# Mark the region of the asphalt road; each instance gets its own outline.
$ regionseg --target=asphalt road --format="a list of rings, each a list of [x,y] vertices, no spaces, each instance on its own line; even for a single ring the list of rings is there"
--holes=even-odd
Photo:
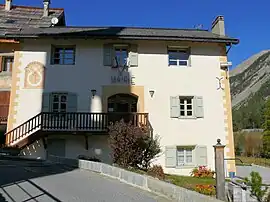
[[[168,202],[169,200],[148,192],[125,184],[113,179],[102,176],[96,173],[76,169],[74,170],[70,168],[58,165],[53,165],[45,164],[41,162],[20,160],[6,160],[0,159],[0,202],[69,202],[144,202]]]
[[[237,172],[236,171],[237,176],[241,177],[242,178],[249,177],[252,171],[257,172],[261,175],[262,179],[262,182],[265,184],[270,185],[270,168],[264,167],[254,165],[252,166],[236,166]]]

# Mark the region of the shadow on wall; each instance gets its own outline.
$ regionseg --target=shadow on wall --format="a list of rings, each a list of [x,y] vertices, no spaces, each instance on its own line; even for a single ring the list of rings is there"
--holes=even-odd
[[[7,202],[7,201],[0,192],[0,202]]]
[[[79,166],[69,167],[58,164],[46,164],[42,161],[32,160],[15,159],[14,157],[0,157],[1,164],[0,171],[1,175],[0,182],[0,202],[9,201],[40,201],[38,200],[47,201],[54,201],[59,202],[61,201],[45,190],[45,188],[40,186],[35,183],[33,179],[54,175],[56,175],[72,171]]]

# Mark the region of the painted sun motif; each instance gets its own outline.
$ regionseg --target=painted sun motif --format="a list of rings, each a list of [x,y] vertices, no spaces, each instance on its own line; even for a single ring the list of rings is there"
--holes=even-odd
[[[41,63],[37,62],[32,62],[26,67],[25,72],[25,87],[28,88],[43,88],[44,69],[44,67]]]

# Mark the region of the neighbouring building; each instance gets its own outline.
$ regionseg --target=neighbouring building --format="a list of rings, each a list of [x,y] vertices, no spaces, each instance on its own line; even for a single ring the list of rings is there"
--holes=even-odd
[[[15,62],[12,69],[12,85],[7,135],[7,144],[21,147],[23,155],[33,158],[45,159],[49,154],[72,158],[76,158],[80,155],[86,155],[96,157],[107,163],[111,163],[110,150],[108,144],[108,134],[107,130],[108,122],[122,119],[137,124],[141,122],[152,128],[153,135],[158,134],[161,138],[162,154],[156,159],[155,164],[161,164],[167,173],[189,175],[192,168],[199,165],[206,165],[214,170],[214,151],[213,146],[219,137],[226,146],[225,158],[234,158],[234,148],[232,126],[230,93],[228,75],[227,46],[238,44],[239,40],[225,36],[224,20],[223,16],[218,16],[213,23],[211,31],[195,29],[176,29],[109,27],[71,27],[29,28],[23,29],[19,32],[7,33],[6,38],[16,38],[20,43],[20,50],[15,51]],[[227,171],[235,171],[234,161],[226,161]]]
[[[4,4],[0,4],[0,144],[3,143],[3,138],[6,131],[7,122],[9,110],[10,93],[11,85],[12,70],[14,65],[14,53],[16,50],[20,50],[20,44],[18,40],[14,39],[6,39],[6,33],[16,32],[20,31],[20,29],[28,27],[50,27],[55,24],[53,24],[52,19],[59,21],[55,26],[64,26],[65,22],[64,9],[54,9],[50,8],[50,0],[44,0],[43,3],[44,4],[43,8],[39,8],[26,6],[21,6],[13,5],[12,0],[6,0]],[[40,0],[40,4],[42,1]]]

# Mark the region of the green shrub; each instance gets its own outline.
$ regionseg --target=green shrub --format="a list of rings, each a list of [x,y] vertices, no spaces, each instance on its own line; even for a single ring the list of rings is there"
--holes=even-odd
[[[259,173],[254,171],[250,173],[251,179],[245,178],[245,181],[248,186],[251,186],[251,195],[255,196],[259,202],[263,202],[263,198],[265,195],[267,191],[267,188],[263,189],[262,188],[262,179]]]

